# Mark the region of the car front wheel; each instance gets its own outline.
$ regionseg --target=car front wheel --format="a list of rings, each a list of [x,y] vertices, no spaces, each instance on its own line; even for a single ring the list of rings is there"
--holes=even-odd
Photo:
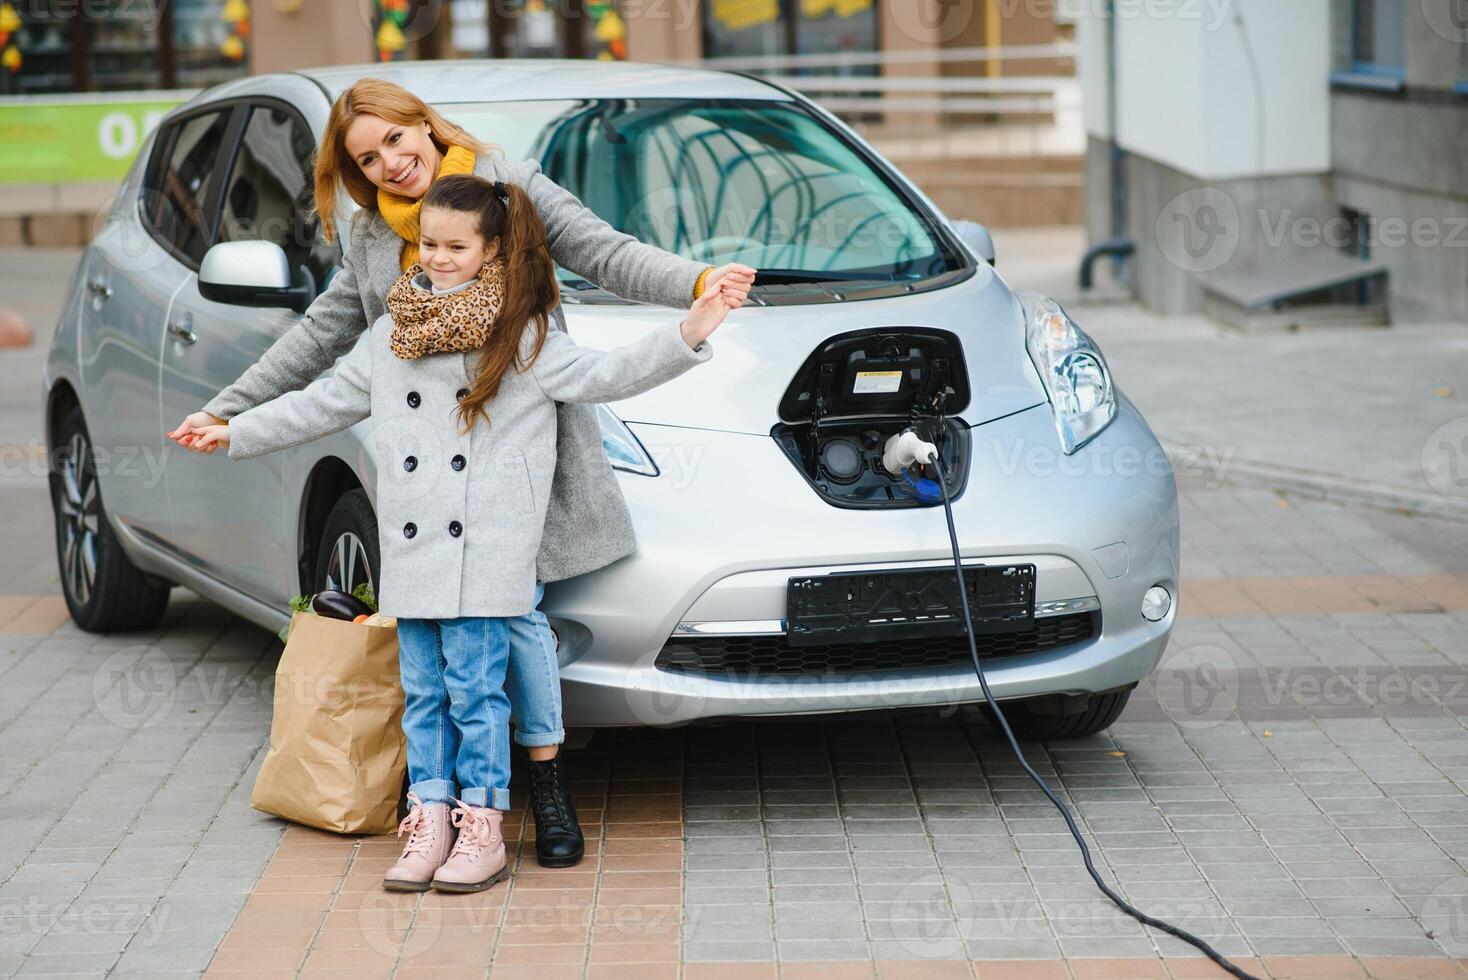
[[[58,560],[64,597],[74,622],[88,632],[149,630],[161,621],[169,600],[171,585],[138,569],[128,558],[107,519],[96,474],[93,450],[80,406],[70,408],[58,426],[49,479],[55,523]]]
[[[359,488],[348,492],[339,499],[327,516],[317,551],[313,591],[339,591],[350,593],[360,584],[370,585],[376,594],[380,564],[379,546],[375,514],[365,491]]]

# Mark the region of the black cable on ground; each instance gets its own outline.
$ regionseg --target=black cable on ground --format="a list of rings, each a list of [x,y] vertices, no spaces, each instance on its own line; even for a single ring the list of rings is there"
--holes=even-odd
[[[934,456],[929,460],[937,469],[954,561],[959,593],[972,662],[986,700],[1018,761],[1026,773],[1059,811],[1080,850],[1085,868],[1101,892],[1119,908],[1138,921],[1175,937],[1195,947],[1229,974],[1242,980],[1260,980],[1236,966],[1205,941],[1178,927],[1144,913],[1129,903],[1105,883],[1095,868],[1090,852],[1067,806],[1051,789],[1026,760],[1018,743],[988,685],[977,651],[973,630],[971,614],[963,581],[960,551],[947,484],[947,476],[940,457]]]

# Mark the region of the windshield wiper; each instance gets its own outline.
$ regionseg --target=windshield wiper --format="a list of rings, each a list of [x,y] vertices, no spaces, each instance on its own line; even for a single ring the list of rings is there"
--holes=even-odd
[[[832,273],[809,270],[789,269],[769,269],[756,267],[755,285],[817,283],[844,282],[888,282],[893,281],[892,275],[864,275],[848,273]]]

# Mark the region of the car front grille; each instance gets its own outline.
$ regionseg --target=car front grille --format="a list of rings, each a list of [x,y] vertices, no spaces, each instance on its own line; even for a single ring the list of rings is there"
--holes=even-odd
[[[726,676],[867,674],[885,671],[944,667],[971,662],[966,636],[859,644],[838,644],[804,647],[790,647],[784,635],[678,637],[669,640],[655,661],[656,667],[670,671]],[[1079,642],[1096,635],[1100,618],[1094,611],[1037,619],[1034,626],[1026,631],[977,635],[976,640],[979,657],[986,659],[1026,654]]]

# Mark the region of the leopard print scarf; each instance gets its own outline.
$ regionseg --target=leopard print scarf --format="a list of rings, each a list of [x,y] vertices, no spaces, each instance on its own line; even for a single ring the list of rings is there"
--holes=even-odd
[[[430,353],[473,351],[485,345],[504,300],[505,266],[503,259],[495,258],[485,263],[478,277],[463,289],[452,293],[434,294],[425,286],[413,282],[423,271],[421,265],[415,263],[393,284],[386,297],[386,305],[394,323],[390,339],[390,351],[400,359],[414,359]]]

